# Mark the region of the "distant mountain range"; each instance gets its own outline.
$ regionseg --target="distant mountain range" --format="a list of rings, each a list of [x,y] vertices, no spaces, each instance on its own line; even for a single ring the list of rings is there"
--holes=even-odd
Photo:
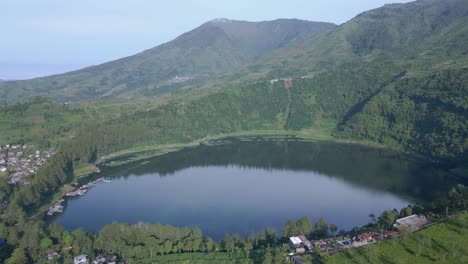
[[[64,74],[24,81],[18,81],[5,83],[0,86],[1,103],[11,104],[32,96],[40,95],[61,101],[74,101],[104,98],[156,95],[179,89],[196,86],[227,72],[240,67],[269,52],[304,40],[335,26],[331,23],[313,22],[294,19],[281,19],[273,21],[257,22],[238,21],[225,19],[215,19],[204,24],[197,28],[178,37],[174,40],[138,54],[103,64]]]

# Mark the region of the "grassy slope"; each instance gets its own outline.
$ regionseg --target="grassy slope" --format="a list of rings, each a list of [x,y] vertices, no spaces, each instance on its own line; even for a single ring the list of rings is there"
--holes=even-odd
[[[468,213],[462,213],[444,222],[432,226],[419,232],[402,237],[361,248],[350,250],[331,256],[326,263],[424,263],[462,263],[468,261]]]

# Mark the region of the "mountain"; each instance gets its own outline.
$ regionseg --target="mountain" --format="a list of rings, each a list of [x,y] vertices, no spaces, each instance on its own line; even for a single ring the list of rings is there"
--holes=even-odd
[[[96,139],[103,149],[116,146],[107,134],[119,139],[115,131],[121,131],[120,138],[128,140],[154,142],[188,142],[211,135],[256,130],[276,130],[303,131],[310,133],[329,131],[337,138],[375,142],[391,147],[396,147],[427,156],[437,160],[462,164],[468,160],[468,140],[468,49],[468,7],[466,0],[420,0],[411,3],[386,5],[380,8],[363,13],[346,23],[304,41],[293,44],[260,57],[240,70],[224,75],[220,81],[224,88],[195,98],[189,93],[165,105],[101,126],[96,135],[83,137]],[[275,78],[292,78],[285,82]],[[134,138],[139,132],[141,139]]]
[[[231,76],[227,76],[224,80],[237,79],[240,75],[244,79],[257,79],[261,76],[268,78],[280,76],[294,76],[299,77],[329,69],[347,63],[387,63],[396,64],[409,70],[422,71],[432,71],[434,67],[445,68],[454,64],[466,64],[468,30],[467,26],[468,0],[420,0],[404,4],[388,4],[382,7],[362,13],[351,20],[326,32],[306,40],[275,51],[257,60],[242,71]]]
[[[202,83],[221,74],[241,66],[273,50],[284,47],[301,41],[333,27],[331,23],[312,22],[294,19],[280,19],[272,21],[258,22],[251,22],[222,19],[216,19],[202,25],[195,29],[180,36],[174,40],[132,56],[95,66],[64,74],[30,80],[9,82],[0,85],[1,102],[10,104],[32,96],[40,95],[63,101],[76,101],[90,99],[117,97],[128,97],[140,95],[158,95],[172,90],[190,87],[197,84]]]
[[[404,4],[391,4],[361,14],[346,23],[302,41],[296,41],[286,46],[261,55],[261,42],[243,40],[241,36],[247,36],[250,29],[229,31],[230,22],[222,19],[213,21],[176,39],[171,45],[182,46],[176,42],[188,43],[183,38],[193,39],[191,35],[199,36],[198,31],[211,27],[227,32],[232,32],[229,38],[240,47],[249,44],[252,61],[230,73],[216,75],[215,81],[223,84],[223,89],[182,92],[173,100],[161,105],[147,108],[98,125],[88,131],[99,131],[92,135],[84,134],[83,139],[95,139],[102,153],[146,142],[150,144],[187,142],[213,135],[255,130],[305,131],[309,133],[324,131],[338,138],[376,142],[387,146],[400,148],[441,160],[459,162],[467,159],[468,141],[468,45],[468,7],[466,0],[421,0]],[[275,78],[292,78],[286,85]],[[137,57],[129,57],[122,61],[134,59],[141,62]],[[90,98],[85,94],[80,98]]]
[[[262,57],[233,74],[224,75],[220,83],[249,83],[280,78],[292,78],[295,84],[291,90],[291,100],[287,128],[295,130],[315,128],[325,117],[338,121],[333,135],[340,137],[373,141],[389,146],[402,147],[431,157],[467,160],[468,110],[468,44],[468,0],[420,0],[404,4],[392,4],[362,13],[348,22],[309,39],[272,52]]]

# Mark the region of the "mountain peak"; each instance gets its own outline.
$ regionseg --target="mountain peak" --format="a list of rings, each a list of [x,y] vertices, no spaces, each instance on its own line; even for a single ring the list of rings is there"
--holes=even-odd
[[[210,22],[215,24],[228,23],[232,22],[234,21],[226,18],[216,18],[214,19],[208,22]]]
[[[0,104],[7,104],[37,95],[52,95],[52,98],[60,101],[83,100],[96,98],[129,97],[141,95],[157,95],[179,89],[184,89],[199,86],[210,81],[227,72],[243,66],[257,58],[272,51],[306,39],[332,28],[334,24],[292,20],[282,20],[254,22],[217,18],[181,35],[173,40],[138,54],[103,64],[64,74],[25,81],[7,82],[0,82]]]

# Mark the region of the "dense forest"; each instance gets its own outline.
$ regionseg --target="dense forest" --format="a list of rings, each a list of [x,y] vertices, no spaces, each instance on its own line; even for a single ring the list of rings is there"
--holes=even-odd
[[[339,130],[343,136],[354,138],[371,139],[387,145],[402,145],[417,152],[436,158],[445,158],[466,159],[468,144],[468,81],[468,69],[464,69],[443,71],[422,77],[412,78],[403,78],[389,85],[377,94],[368,99],[368,103],[362,106],[350,117],[343,120]]]

